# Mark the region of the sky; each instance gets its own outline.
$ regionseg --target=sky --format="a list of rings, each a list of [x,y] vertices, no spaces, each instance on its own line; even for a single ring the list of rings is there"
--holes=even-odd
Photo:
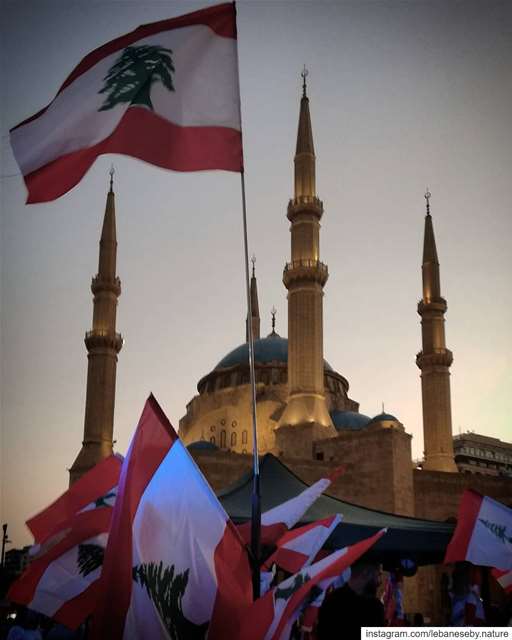
[[[360,403],[360,412],[372,416],[384,409],[398,417],[412,436],[413,458],[420,458],[423,450],[420,376],[414,359],[421,346],[420,319],[415,309],[421,294],[421,264],[426,186],[432,192],[431,207],[441,268],[441,290],[447,301],[446,340],[455,357],[451,370],[453,431],[471,430],[511,442],[512,266],[511,238],[512,140],[512,4],[508,2],[393,1],[367,2],[239,1],[238,6],[239,60],[250,252],[256,255],[262,335],[270,333],[271,307],[277,308],[277,333],[287,335],[287,302],[281,272],[291,253],[286,207],[293,190],[293,165],[303,65],[308,66],[308,89],[317,163],[317,191],[324,204],[319,255],[330,271],[324,298],[324,357],[350,382],[349,396]],[[172,173],[124,156],[101,156],[76,188],[53,203],[25,206],[26,190],[9,145],[8,130],[49,103],[70,71],[88,52],[137,26],[204,7],[208,2],[3,0],[1,28],[1,84],[0,371],[1,522],[7,522],[14,547],[32,541],[24,522],[68,488],[68,470],[80,449],[83,432],[87,362],[83,336],[92,324],[91,278],[97,271],[98,247],[111,163],[114,162],[118,243],[118,274],[122,283],[117,325],[126,342],[119,356],[114,434],[117,450],[124,454],[149,392],[153,392],[176,427],[201,378],[245,338],[245,295],[240,176],[230,172]]]

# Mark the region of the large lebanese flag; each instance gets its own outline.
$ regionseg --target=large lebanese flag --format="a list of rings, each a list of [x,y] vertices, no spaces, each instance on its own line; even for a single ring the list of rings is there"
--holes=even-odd
[[[85,57],[71,73],[49,105],[11,130],[11,144],[28,190],[27,203],[45,202],[58,198],[78,183],[98,156],[107,153],[119,153],[132,156],[167,169],[186,171],[213,169],[242,171],[242,152],[235,7],[232,3],[213,6],[179,17],[145,25],[100,47]]]
[[[247,555],[236,529],[155,399],[149,396],[123,465],[100,584],[104,596],[93,618],[92,637],[98,640],[169,640],[173,638],[203,638],[206,634],[213,640],[236,636],[238,617],[252,602],[251,576]]]
[[[31,549],[32,561],[25,571],[10,588],[8,598],[12,601],[44,614],[73,629],[79,626],[96,608],[99,591],[98,584],[117,488],[122,459],[117,456],[111,456],[95,466],[48,508],[27,522],[35,537],[36,545]]]
[[[459,508],[457,526],[447,549],[444,562],[449,563],[466,560],[476,565],[493,567],[504,571],[512,570],[512,510],[501,503],[480,494],[472,490],[465,490]]]

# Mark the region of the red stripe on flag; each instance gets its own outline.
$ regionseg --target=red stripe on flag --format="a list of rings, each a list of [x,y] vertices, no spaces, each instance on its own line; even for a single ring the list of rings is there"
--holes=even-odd
[[[142,107],[129,107],[111,136],[96,144],[60,157],[24,177],[28,192],[27,203],[34,203],[52,201],[72,189],[82,178],[99,155],[110,153],[118,153],[134,157],[163,168],[182,172],[217,169],[240,172],[243,168],[241,131],[225,127],[181,127]]]
[[[287,526],[283,523],[278,523],[270,525],[261,525],[261,544],[270,546],[275,545],[277,540],[288,530]],[[251,544],[251,523],[250,521],[237,526],[238,532],[245,544]]]
[[[106,43],[85,56],[67,78],[57,93],[58,95],[68,86],[80,76],[86,72],[104,58],[142,39],[161,32],[196,25],[204,25],[211,28],[218,36],[237,39],[236,26],[236,12],[234,3],[219,4],[195,12],[145,25],[140,26],[131,32]],[[10,130],[12,131],[40,117],[52,103],[51,103]]]
[[[130,604],[132,584],[132,525],[141,497],[154,474],[178,437],[154,396],[150,395],[146,403],[128,453],[123,464],[107,547],[105,553],[103,568],[100,580],[100,587],[104,596],[99,602],[97,610],[94,615],[91,638],[115,640],[122,640],[126,613]]]
[[[109,531],[112,513],[112,507],[103,507],[77,514],[73,522],[72,528],[66,536],[56,544],[44,555],[34,560],[16,582],[11,586],[8,595],[9,600],[22,604],[29,604],[33,598],[38,583],[50,564],[72,548],[101,533]]]
[[[465,560],[468,548],[473,532],[477,517],[481,507],[483,496],[472,490],[465,490],[459,507],[457,525],[451,540],[447,547],[444,563],[451,563]]]
[[[30,519],[26,523],[33,535],[36,543],[40,543],[45,539],[54,534],[59,530],[66,527],[78,511],[102,496],[117,485],[122,462],[117,456],[110,456],[98,464],[75,483],[61,496],[46,509]]]
[[[51,618],[71,629],[75,630],[86,618],[94,613],[101,594],[100,580],[98,579],[90,584],[89,587],[76,597],[66,602]]]
[[[245,600],[247,608],[251,606],[252,600],[252,591],[251,574],[246,551],[240,536],[234,524],[228,520],[224,534],[214,553],[214,561],[217,580],[217,591],[211,620],[208,631],[208,640],[224,640],[228,638],[236,638],[240,619],[246,614],[241,597]]]

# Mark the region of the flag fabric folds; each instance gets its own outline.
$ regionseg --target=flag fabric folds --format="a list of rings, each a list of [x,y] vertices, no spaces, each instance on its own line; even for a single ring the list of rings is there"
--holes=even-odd
[[[116,504],[100,584],[101,591],[108,596],[101,601],[93,620],[92,639],[138,639],[203,638],[207,632],[209,639],[234,637],[237,624],[236,614],[245,611],[252,601],[250,568],[246,551],[234,526],[154,398],[149,396],[123,465]]]
[[[320,479],[315,483],[293,498],[263,513],[261,517],[261,543],[264,545],[275,545],[281,536],[294,526],[316,500],[344,471],[344,467],[339,467],[328,477]],[[238,530],[245,543],[250,544],[251,528],[251,523],[248,522],[238,526]]]
[[[472,490],[465,490],[459,508],[457,526],[447,549],[444,562],[451,563],[465,560],[477,565],[493,567],[504,571],[512,569],[512,510],[501,503],[480,494]]]
[[[263,566],[264,570],[270,570],[274,563],[281,569],[293,574],[312,563],[318,553],[342,519],[338,514],[286,532],[277,542],[277,549],[265,562]]]
[[[100,47],[85,57],[71,73],[49,105],[11,130],[11,144],[28,190],[27,203],[51,201],[63,195],[79,182],[99,154],[122,153],[171,170],[190,171],[213,169],[242,171],[242,146],[237,51],[236,17],[234,4],[226,3],[174,18],[142,26]]]
[[[73,629],[79,626],[95,609],[99,594],[98,583],[113,510],[122,459],[117,456],[110,456],[86,474],[48,508],[27,522],[37,543],[30,551],[34,558],[24,573],[11,587],[8,594],[10,600],[44,614]]]

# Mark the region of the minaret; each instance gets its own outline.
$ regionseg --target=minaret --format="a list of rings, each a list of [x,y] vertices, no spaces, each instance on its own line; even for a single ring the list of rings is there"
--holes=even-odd
[[[439,471],[456,472],[457,468],[454,461],[451,414],[450,379],[449,369],[453,360],[452,352],[446,348],[444,322],[444,315],[447,309],[446,300],[441,296],[439,264],[430,209],[430,191],[426,190],[426,210],[422,269],[423,289],[423,297],[418,304],[418,312],[422,319],[422,351],[417,354],[416,362],[421,371],[424,445],[424,460],[423,469]]]
[[[295,182],[294,197],[288,204],[287,216],[291,223],[291,261],[284,267],[283,282],[288,291],[288,399],[286,408],[279,422],[279,427],[306,425],[329,428],[325,433],[325,437],[336,434],[326,406],[324,388],[323,325],[323,289],[328,277],[328,268],[319,259],[319,238],[320,222],[323,212],[323,204],[316,194],[315,177],[315,158],[312,131],[306,87],[307,69],[302,72],[303,82],[303,94],[301,99],[295,159]]]
[[[255,273],[255,269],[256,257],[253,255],[251,259],[252,265],[252,275],[250,283],[251,308],[252,316],[252,328],[253,340],[256,340],[260,338],[260,320],[258,299],[257,284]],[[249,335],[248,318],[246,318],[246,342],[249,342]]]
[[[116,332],[116,315],[117,301],[121,291],[121,283],[116,274],[116,255],[117,251],[115,209],[115,199],[113,189],[113,177],[114,173],[113,168],[110,173],[110,188],[107,199],[100,244],[98,273],[92,280],[91,288],[93,295],[93,329],[85,334],[85,343],[88,353],[88,367],[83,446],[70,470],[70,485],[104,458],[112,454],[113,446],[113,428],[117,356],[122,347],[123,341],[121,335]]]

